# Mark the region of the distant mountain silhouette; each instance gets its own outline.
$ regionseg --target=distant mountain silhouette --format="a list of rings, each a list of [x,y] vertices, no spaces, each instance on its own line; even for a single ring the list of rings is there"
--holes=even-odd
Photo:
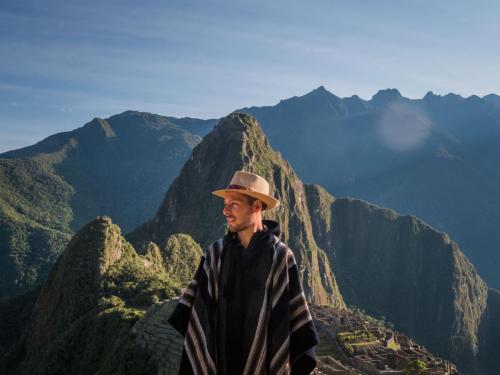
[[[499,96],[495,94],[489,94],[485,96],[484,95],[483,99],[493,104],[498,107],[500,107],[500,96]]]
[[[500,222],[500,196],[497,191],[500,184],[500,169],[497,164],[500,159],[500,97],[492,94],[481,98],[474,96],[466,98],[453,94],[441,96],[428,92],[423,99],[407,99],[395,89],[380,90],[370,101],[357,97],[339,98],[321,86],[307,94],[283,100],[274,106],[244,108],[239,110],[250,114],[258,120],[274,148],[282,153],[305,182],[322,184],[334,195],[356,197],[421,218],[438,230],[447,232],[459,245],[491,286],[500,288],[500,232],[496,230]]]

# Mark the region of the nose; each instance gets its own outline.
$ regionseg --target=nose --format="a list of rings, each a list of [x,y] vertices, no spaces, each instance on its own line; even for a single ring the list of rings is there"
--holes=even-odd
[[[228,209],[228,205],[224,204],[223,209],[223,214],[224,216],[228,216],[230,215],[230,211]]]

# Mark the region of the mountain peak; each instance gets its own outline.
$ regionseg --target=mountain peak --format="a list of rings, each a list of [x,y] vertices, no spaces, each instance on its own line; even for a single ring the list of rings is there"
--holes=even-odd
[[[497,95],[492,93],[493,94],[489,94],[482,97],[482,99],[499,108],[500,108],[500,96]]]
[[[433,98],[438,97],[438,95],[435,95],[432,91],[428,91],[423,98],[425,100],[429,100]]]
[[[215,207],[219,208],[220,198],[214,196],[209,193],[224,186],[231,180],[234,171],[245,169],[245,164],[258,165],[253,159],[268,156],[270,148],[269,142],[255,118],[247,114],[235,111],[220,120],[210,133],[205,136],[200,144],[193,149],[191,157],[186,163],[178,176],[171,185],[154,219],[144,224],[127,236],[134,245],[140,252],[150,240],[161,245],[170,234],[179,233],[189,233],[195,241],[206,247],[213,238],[214,232],[223,235],[225,230],[219,229],[225,225],[222,215],[216,220],[218,229],[214,231],[211,220],[201,220],[198,226],[192,227],[193,218],[187,216],[181,207],[194,205],[190,211],[197,211],[201,218],[205,215],[201,212],[215,212]]]
[[[227,232],[226,221],[222,213],[223,203],[222,199],[211,194],[212,191],[226,187],[236,170],[242,170],[258,174],[269,182],[270,193],[282,202],[276,209],[263,211],[263,219],[277,220],[281,225],[281,239],[287,243],[295,254],[298,262],[310,270],[319,266],[324,276],[319,277],[317,273],[304,277],[304,285],[307,297],[312,301],[339,306],[345,306],[325,254],[315,242],[311,227],[311,217],[305,196],[305,187],[288,162],[282,158],[280,153],[274,151],[256,119],[246,113],[234,112],[219,121],[212,131],[193,150],[192,155],[170,187],[155,217],[127,235],[127,239],[142,253],[142,249],[150,242],[163,243],[168,236],[175,233],[185,233],[191,235],[193,239],[203,247],[220,238]]]
[[[500,100],[500,96],[497,95],[493,93],[491,93],[482,97],[484,98],[482,99],[496,99]]]
[[[81,127],[75,130],[74,129],[74,134],[89,142],[92,142],[98,139],[105,138],[112,138],[117,137],[112,127],[107,120],[97,117],[94,118],[94,119]]]
[[[323,85],[320,85],[320,86],[313,90],[312,91],[312,92],[321,93],[331,93],[328,90],[327,91]]]
[[[71,325],[75,320],[95,307],[99,298],[103,276],[110,267],[122,258],[123,252],[123,239],[120,228],[106,216],[98,216],[79,230],[72,238],[63,254],[58,258],[41,289],[36,302],[36,313],[33,318],[33,331],[38,332],[34,342],[48,340],[53,335]]]
[[[219,129],[219,131],[228,132],[235,132],[239,134],[243,131],[262,131],[262,130],[254,117],[246,113],[238,111],[235,111],[230,114],[219,121],[215,128]]]
[[[110,267],[122,257],[123,253],[123,246],[120,228],[112,222],[111,218],[107,216],[98,216],[88,223],[79,230],[77,234],[73,237],[58,263],[54,268],[54,272],[60,272],[66,275],[64,285],[58,285],[62,288],[67,288],[73,281],[79,285],[84,280],[86,281],[81,285],[88,289],[88,293],[92,293],[94,289],[98,289],[101,281],[100,278]],[[83,293],[82,286],[77,293]],[[54,291],[54,285],[51,285],[51,291]],[[79,280],[73,280],[76,276]]]
[[[299,121],[299,119],[304,117],[304,113],[309,116],[312,114],[315,116],[326,116],[332,118],[334,118],[340,115],[344,115],[347,113],[347,109],[341,98],[330,92],[323,86],[320,86],[302,96],[296,96],[286,99],[280,101],[278,106],[284,110],[293,112],[293,117],[295,121]]]
[[[398,90],[394,88],[390,89],[379,90],[373,97],[372,96],[371,102],[377,105],[384,105],[394,101],[402,99],[402,96]]]
[[[453,93],[449,92],[451,93],[446,94],[444,97],[444,98],[460,100],[461,100],[465,99],[460,95]]]
[[[334,98],[339,99],[336,95],[327,90],[323,85],[322,85],[318,87],[309,92],[302,97],[310,97],[312,96],[317,97],[321,97]]]

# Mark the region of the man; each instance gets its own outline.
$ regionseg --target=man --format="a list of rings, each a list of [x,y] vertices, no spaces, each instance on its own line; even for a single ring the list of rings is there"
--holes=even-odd
[[[180,370],[180,374],[222,374],[226,375],[255,374],[308,374],[316,367],[315,348],[319,341],[303,291],[293,253],[280,239],[279,225],[275,220],[262,220],[262,211],[276,207],[281,203],[269,193],[269,184],[262,176],[242,171],[236,171],[228,187],[211,193],[224,199],[223,213],[226,218],[228,230],[224,237],[210,244],[206,249],[194,277],[186,288],[169,320],[170,324],[185,336]]]

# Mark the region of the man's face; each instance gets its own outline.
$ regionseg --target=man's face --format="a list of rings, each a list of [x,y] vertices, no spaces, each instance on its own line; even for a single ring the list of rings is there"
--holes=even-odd
[[[239,232],[253,225],[259,218],[260,210],[256,208],[259,203],[255,201],[253,206],[249,204],[246,196],[241,193],[235,192],[228,192],[224,199],[224,204],[223,213],[226,218],[228,227],[231,232]]]

